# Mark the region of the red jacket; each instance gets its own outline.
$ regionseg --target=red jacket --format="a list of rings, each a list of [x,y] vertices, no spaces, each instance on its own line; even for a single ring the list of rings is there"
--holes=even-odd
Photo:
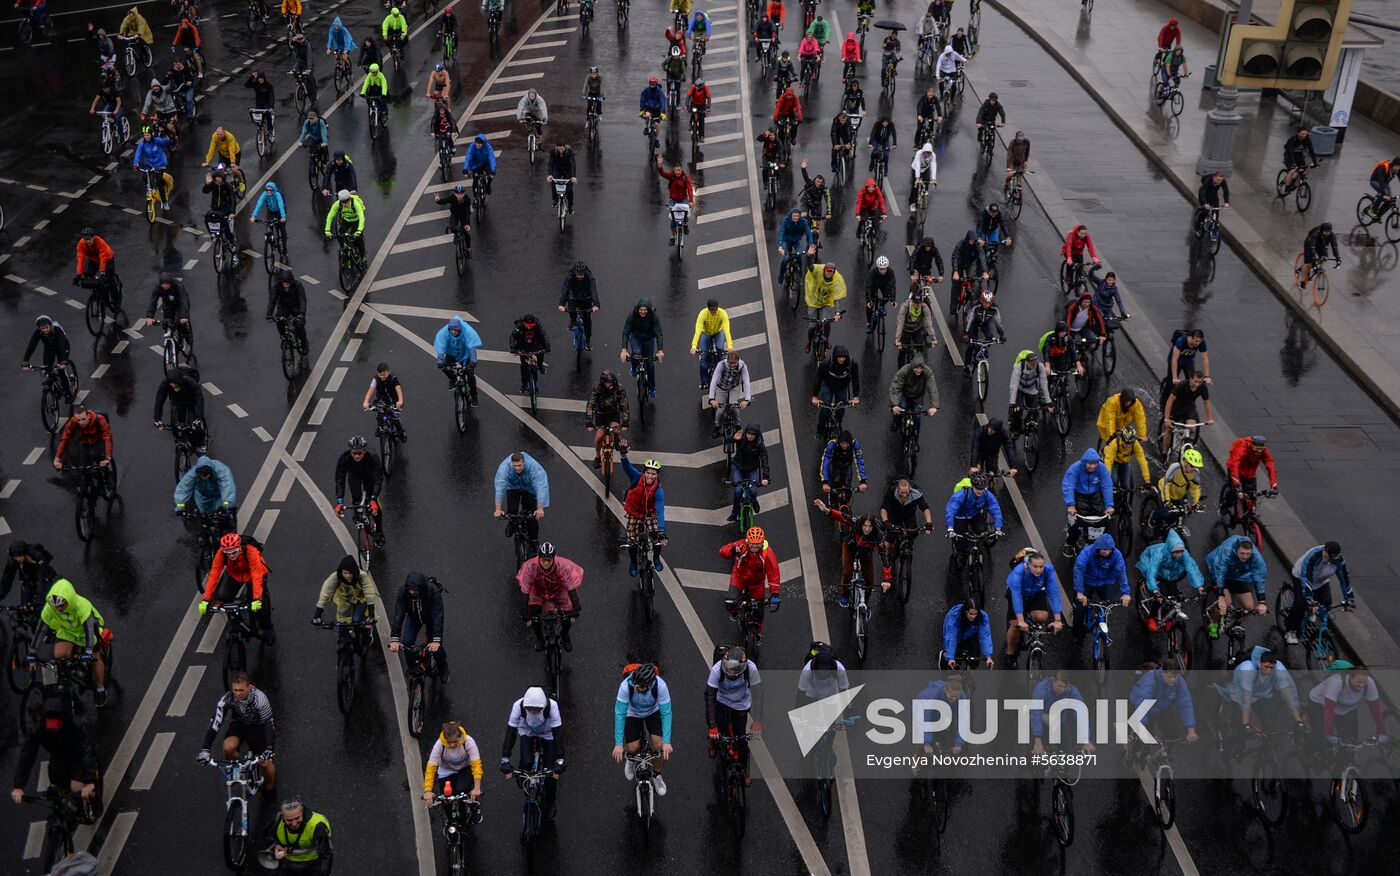
[[[782,0],[770,0],[767,5],[766,9],[768,18],[776,25],[780,26],[784,23],[785,15],[785,9]]]
[[[798,121],[803,121],[803,114],[801,104],[799,99],[793,90],[789,88],[777,99],[773,114],[773,120],[776,121],[785,116],[795,115]]]
[[[873,178],[868,178],[859,192],[856,203],[856,213],[858,217],[864,211],[876,210],[883,215],[887,213],[887,208],[882,189],[876,185]],[[871,186],[875,186],[873,194],[870,190]]]
[[[523,565],[516,576],[521,592],[528,596],[528,605],[539,606],[545,611],[572,611],[575,603],[570,593],[582,585],[584,570],[574,562],[557,555],[553,567],[546,573],[537,556],[533,557]]]
[[[1157,40],[1159,49],[1165,49],[1170,47],[1174,44],[1182,44],[1182,35],[1176,19],[1172,19],[1160,29]]]
[[[114,256],[114,252],[101,236],[94,235],[91,243],[80,238],[76,246],[77,274],[83,274],[88,260],[96,260],[98,264],[98,270],[105,272]]]
[[[709,104],[712,98],[710,90],[708,86],[699,87],[692,85],[687,94],[689,101],[692,106],[702,108]]]
[[[81,427],[73,417],[68,419],[60,438],[54,458],[61,459],[70,441],[76,432],[81,445],[96,445],[100,440],[104,449],[103,458],[111,459],[113,450],[112,434],[106,417],[95,412],[91,412],[88,424]]]
[[[758,554],[748,550],[746,541],[741,540],[724,545],[719,552],[721,557],[732,561],[730,584],[746,593],[751,598],[763,598],[765,578],[770,594],[777,595],[780,591],[780,573],[779,564],[775,554],[766,541]]]
[[[262,600],[264,593],[264,582],[269,570],[260,551],[255,547],[245,543],[238,557],[231,562],[226,561],[223,551],[216,549],[202,598],[205,602],[212,600],[221,576],[225,572],[236,581],[246,584],[252,582],[252,600]]]
[[[1077,232],[1084,226],[1076,224],[1067,237],[1061,253],[1067,259],[1081,255],[1087,250],[1092,259],[1097,263],[1098,259],[1091,235],[1086,234],[1082,239],[1077,236]]]
[[[1261,460],[1268,471],[1270,487],[1276,486],[1278,480],[1275,462],[1269,449],[1265,447],[1261,456],[1256,457],[1253,452],[1254,445],[1251,437],[1241,437],[1232,441],[1227,460],[1227,470],[1234,485],[1238,485],[1242,479],[1252,479],[1256,477]]]
[[[1068,305],[1065,320],[1072,327],[1076,317],[1082,308],[1088,308],[1088,319],[1086,326],[1094,330],[1097,335],[1101,337],[1107,334],[1105,322],[1101,312],[1090,297],[1080,297]]]
[[[692,202],[694,197],[694,189],[692,179],[683,171],[679,174],[658,166],[658,174],[668,180],[668,197],[674,202]]]

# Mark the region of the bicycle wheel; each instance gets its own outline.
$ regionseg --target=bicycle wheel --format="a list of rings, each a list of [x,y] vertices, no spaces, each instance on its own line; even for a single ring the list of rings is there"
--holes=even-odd
[[[1369,815],[1368,796],[1364,784],[1359,777],[1355,767],[1348,767],[1344,772],[1342,777],[1331,782],[1331,806],[1334,819],[1340,828],[1351,835],[1363,830]]]
[[[1096,685],[1100,693],[1104,691],[1111,667],[1110,652],[1107,635],[1100,638],[1099,633],[1095,630],[1094,652],[1092,660],[1092,666]]]
[[[464,388],[459,387],[454,392],[454,400],[455,418],[457,429],[460,434],[465,434],[467,426],[467,410],[469,403],[467,392]]]
[[[1287,169],[1280,169],[1276,176],[1276,193],[1279,198],[1285,198],[1287,194],[1287,190],[1285,182],[1288,174]]]
[[[1175,91],[1171,94],[1170,101],[1171,113],[1173,117],[1179,117],[1184,107],[1184,98],[1180,91]]]
[[[21,43],[27,45],[31,43],[33,35],[33,26],[31,21],[27,18],[21,20],[18,26],[18,36]],[[46,865],[45,870],[49,869]]]
[[[901,604],[907,604],[912,592],[912,555],[897,559],[896,582]]]
[[[202,590],[206,584],[207,578],[212,562],[212,551],[208,548],[202,548],[195,561],[195,585],[197,590]]]
[[[1341,656],[1330,631],[1320,631],[1317,635],[1316,642],[1308,645],[1305,651],[1305,661],[1308,669],[1324,669]]]
[[[639,592],[642,604],[643,616],[649,623],[655,620],[653,568],[650,564],[650,560],[645,556],[639,556]]]
[[[1374,206],[1374,198],[1370,195],[1362,195],[1358,201],[1355,210],[1357,221],[1362,227],[1367,227],[1376,221],[1376,217],[1372,215],[1370,211]]]
[[[69,831],[60,819],[56,817],[51,817],[48,822],[45,833],[43,864],[43,872],[48,872],[56,865],[70,855],[73,851],[73,839]]]
[[[1033,431],[1023,435],[1023,456],[1026,462],[1027,471],[1032,473],[1036,470],[1039,460],[1039,440],[1037,431]]]
[[[215,240],[213,245],[212,256],[213,265],[217,274],[224,275],[227,262],[225,247],[219,240]]]
[[[350,70],[347,66],[337,65],[334,76],[334,86],[338,95],[342,95],[349,89],[351,82],[351,74]]]
[[[397,442],[395,438],[392,434],[385,434],[380,436],[381,459],[386,479],[391,476],[393,463],[396,453]]]
[[[94,289],[90,295],[85,308],[85,319],[88,330],[95,337],[100,336],[104,328],[105,306],[104,296],[101,289]]]
[[[1251,519],[1245,527],[1245,531],[1251,538],[1255,545],[1264,545],[1262,529],[1257,519]]]
[[[514,541],[514,551],[517,571],[521,568],[530,555],[528,539],[524,533],[516,533]]]
[[[903,441],[901,449],[905,467],[905,474],[910,477],[914,475],[918,460],[918,453],[919,449],[917,440],[912,434]]]
[[[1388,241],[1393,243],[1400,242],[1400,208],[1393,208],[1384,219],[1385,234]],[[0,217],[0,225],[3,225],[3,217]]]
[[[84,488],[79,490],[76,505],[75,521],[78,536],[85,544],[91,540],[96,526],[96,511],[95,498]]]
[[[1134,541],[1134,528],[1135,522],[1131,510],[1130,503],[1127,508],[1116,516],[1117,524],[1117,540],[1120,551],[1126,556],[1131,553]]]
[[[265,156],[269,148],[268,136],[265,127],[260,125],[257,130],[255,137],[256,150],[259,156]]]
[[[294,100],[299,115],[305,115],[307,106],[309,102],[309,96],[304,83],[299,80],[296,88]]]
[[[978,409],[981,410],[987,397],[989,384],[989,365],[985,357],[978,360],[975,369],[975,385],[978,404]]]
[[[1071,426],[1071,415],[1068,394],[1064,394],[1055,399],[1055,410],[1052,417],[1056,433],[1062,438],[1068,437]]]
[[[538,385],[537,378],[532,378],[528,386],[529,404],[532,416],[538,416]]]
[[[1072,844],[1074,833],[1074,817],[1073,810],[1072,789],[1066,784],[1056,781],[1052,787],[1052,822],[1057,840],[1062,848],[1067,848]]]
[[[232,632],[226,632],[223,667],[223,681],[226,689],[232,676],[235,672],[245,670],[247,666],[246,653],[246,647],[241,636]]]
[[[1286,616],[1291,611],[1296,600],[1296,591],[1292,583],[1283,583],[1280,588],[1275,600],[1274,613],[1274,623],[1281,632],[1286,632]]]
[[[102,150],[105,155],[111,155],[115,145],[115,135],[114,126],[105,122],[102,127],[101,138]]]
[[[1312,203],[1312,194],[1310,185],[1304,178],[1297,186],[1295,193],[1296,204],[1297,208],[1300,213],[1306,212]]]
[[[730,780],[729,809],[737,837],[741,838],[745,835],[747,818],[746,791],[741,774],[736,773]]]
[[[339,660],[337,666],[337,700],[339,708],[343,715],[348,716],[353,705],[356,685],[354,660],[351,653],[345,653]]]
[[[854,631],[857,659],[863,664],[868,652],[868,622],[864,605],[856,604],[853,608]]]
[[[468,256],[468,252],[465,239],[460,233],[454,235],[454,244],[455,266],[459,277],[464,275],[467,266]]]
[[[1143,501],[1138,511],[1137,520],[1139,530],[1145,546],[1158,540],[1156,528],[1153,524],[1153,517],[1159,510],[1161,506],[1160,500],[1154,495],[1149,494]]]
[[[1007,211],[1013,219],[1019,218],[1022,208],[1022,198],[1021,189],[1018,185],[1011,192],[1007,200]]]
[[[883,354],[886,346],[886,327],[884,315],[877,316],[876,325],[873,333],[875,336],[877,354]]]
[[[41,392],[41,419],[47,432],[55,434],[58,424],[59,396],[47,386]]]
[[[1287,801],[1283,779],[1279,777],[1277,766],[1271,757],[1261,757],[1254,766],[1251,784],[1251,800],[1256,813],[1267,825],[1274,826],[1282,822],[1287,812]]]
[[[1319,266],[1313,273],[1310,286],[1315,306],[1320,308],[1326,304],[1329,294],[1329,284],[1326,271]]]
[[[1084,363],[1084,372],[1082,375],[1076,374],[1074,378],[1075,386],[1075,396],[1081,402],[1086,400],[1090,394],[1092,388],[1093,376],[1092,360],[1086,357]]]
[[[412,679],[409,686],[408,699],[407,725],[410,735],[416,739],[420,737],[423,730],[425,706],[425,685],[422,677],[418,676]]]
[[[175,454],[175,464],[176,480],[178,481],[188,469],[191,463],[191,453],[189,448],[183,444],[177,444]]]
[[[1154,803],[1154,813],[1162,830],[1165,831],[1170,829],[1174,823],[1175,811],[1175,804],[1174,781],[1170,775],[1164,775],[1158,779],[1159,787]]]
[[[29,653],[31,641],[30,637],[22,632],[22,628],[16,628],[12,635],[9,659],[7,665],[7,681],[12,691],[18,695],[22,695],[33,685],[34,673],[26,661]]]
[[[226,812],[223,835],[223,848],[226,865],[235,873],[241,872],[246,862],[248,839],[243,822],[244,814],[241,806],[229,806]]]
[[[1111,333],[1105,339],[1101,350],[1102,364],[1105,375],[1112,375],[1116,367],[1117,356],[1116,353],[1116,343]]]
[[[930,808],[930,812],[936,832],[941,835],[946,831],[950,814],[950,804],[948,784],[945,779],[938,778],[932,780],[928,791]]]
[[[1058,273],[1060,290],[1062,295],[1068,295],[1071,289],[1073,268],[1069,263],[1062,262]]]
[[[358,529],[357,540],[357,560],[362,570],[368,571],[371,563],[372,537],[369,526],[365,525]]]

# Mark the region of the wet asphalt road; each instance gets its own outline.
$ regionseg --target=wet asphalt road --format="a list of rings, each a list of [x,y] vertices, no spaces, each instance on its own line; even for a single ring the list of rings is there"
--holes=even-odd
[[[202,650],[204,625],[189,629],[192,545],[167,514],[172,479],[170,441],[148,426],[160,366],[150,334],[89,336],[66,299],[75,231],[91,223],[116,247],[133,318],[159,269],[182,271],[192,295],[196,339],[217,455],[259,500],[240,525],[267,541],[281,638],[251,665],[278,712],[280,784],[332,818],[342,870],[405,872],[414,867],[416,766],[426,750],[404,752],[392,668],[371,657],[361,699],[347,720],[336,710],[331,642],[305,629],[317,588],[345,551],[346,538],[326,523],[332,470],[346,436],[374,430],[358,403],[376,361],[389,361],[406,385],[409,441],[384,495],[390,541],[374,573],[390,594],[414,568],[446,583],[454,680],[428,721],[461,720],[480,743],[488,769],[485,823],[475,833],[471,869],[490,873],[518,863],[516,790],[493,773],[509,703],[540,678],[539,658],[520,622],[508,542],[489,518],[491,472],[510,451],[524,448],[548,467],[553,497],[542,531],[587,570],[584,608],[562,691],[569,765],[557,825],[546,833],[536,869],[629,872],[655,869],[810,872],[810,847],[832,872],[1016,872],[1061,856],[1025,783],[980,783],[960,789],[947,835],[937,840],[900,781],[861,782],[857,802],[823,822],[810,787],[793,781],[754,794],[749,838],[739,844],[708,794],[700,692],[711,643],[733,635],[716,592],[689,571],[723,572],[714,550],[735,533],[710,519],[729,499],[714,465],[667,463],[671,542],[658,621],[649,626],[637,616],[615,516],[599,498],[595,474],[567,448],[588,443],[577,406],[603,367],[614,367],[622,320],[637,296],[653,298],[664,322],[670,359],[658,369],[659,397],[645,427],[633,416],[636,453],[697,454],[712,444],[694,405],[694,367],[685,350],[695,313],[712,294],[727,307],[770,302],[754,279],[701,287],[702,281],[757,266],[751,243],[675,259],[665,245],[664,201],[630,105],[657,62],[663,14],[637,8],[624,38],[614,30],[612,9],[600,9],[597,27],[583,44],[572,20],[545,23],[527,57],[554,56],[551,63],[509,65],[505,77],[547,71],[535,84],[551,105],[548,139],[563,137],[579,150],[578,210],[563,235],[555,231],[542,167],[526,164],[518,131],[498,140],[501,169],[468,273],[457,281],[446,244],[391,250],[442,233],[420,189],[431,158],[420,82],[431,59],[427,33],[413,42],[385,138],[369,143],[360,100],[331,115],[332,142],[355,159],[368,211],[371,255],[389,250],[366,283],[375,319],[347,318],[350,340],[331,331],[344,312],[333,256],[316,237],[326,206],[306,192],[301,154],[278,170],[291,209],[291,266],[307,280],[314,374],[289,386],[278,369],[275,331],[260,320],[267,282],[260,259],[248,259],[235,279],[217,279],[198,235],[119,211],[140,206],[140,178],[104,171],[91,125],[74,123],[88,77],[40,47],[33,67],[2,74],[7,85],[45,96],[16,119],[33,137],[0,150],[0,173],[32,188],[4,186],[8,280],[0,288],[6,336],[23,341],[36,314],[48,311],[67,325],[89,401],[111,413],[123,471],[122,499],[86,548],[73,536],[71,491],[44,465],[51,445],[34,418],[35,384],[25,378],[0,386],[0,408],[7,413],[5,477],[21,481],[4,508],[14,536],[44,542],[117,631],[116,697],[97,722],[104,765],[124,757],[129,767],[99,837],[123,850],[114,873],[156,872],[168,858],[171,826],[188,832],[185,849],[210,872],[218,871],[218,782],[192,759],[218,690],[219,655]],[[836,606],[836,550],[827,524],[808,509],[818,458],[808,397],[814,369],[789,312],[736,317],[734,328],[755,379],[777,378],[778,388],[757,394],[752,418],[781,433],[772,445],[773,479],[760,521],[784,561],[809,542],[808,575],[784,581],[784,609],[769,620],[761,665],[792,669],[810,638],[827,637],[853,663],[846,617]],[[1389,814],[1344,850],[1328,822],[1302,819],[1265,840],[1236,787],[1182,787],[1180,830],[1190,865],[1205,873],[1299,861],[1322,870],[1375,870]],[[656,658],[677,695],[676,752],[654,849],[644,852],[626,814],[631,797],[607,754],[616,671],[628,653]],[[537,420],[513,404],[515,365],[487,357],[479,373],[488,389],[462,437],[452,427],[449,401],[424,349],[449,311],[471,315],[488,351],[504,351],[511,321],[527,308],[544,316],[556,351]],[[1133,783],[1117,782],[1076,795],[1080,834],[1059,865],[1085,872],[1184,871]],[[1054,317],[1055,231],[1032,200],[1015,229],[1017,244],[1002,262],[1001,303],[1011,346],[995,349],[990,414],[1005,411],[1005,377],[1014,350],[1030,346]],[[925,539],[912,601],[876,605],[869,668],[930,667],[939,649],[934,632],[951,597],[941,582],[946,546]],[[940,180],[927,226],[946,254],[1001,179],[977,168],[969,105],[939,153]],[[960,475],[975,406],[961,372],[942,354],[934,360],[944,407],[925,426],[919,480],[937,509]],[[196,141],[176,155],[175,221],[198,224],[203,211],[197,151],[218,121],[250,134],[239,75],[204,99]],[[555,302],[559,279],[578,256],[592,264],[603,300],[593,353],[575,374]],[[1059,472],[1091,442],[1100,386],[1063,447],[1048,442],[1039,472],[1019,485],[1044,541],[1060,534]],[[705,66],[721,113],[747,114],[756,130],[771,113],[771,87],[737,79],[717,38]],[[847,418],[865,446],[872,486],[886,484],[898,455],[879,408]],[[839,89],[829,62],[796,150],[821,168]],[[860,299],[850,192],[838,191],[824,245]],[[599,149],[586,147],[575,89],[591,63],[602,66],[609,96]],[[880,361],[853,320],[833,334],[857,353],[867,400],[881,399],[894,369],[892,350]],[[710,142],[695,156],[683,136],[666,153],[696,162],[744,154],[746,125],[741,118],[709,125]],[[205,31],[213,66],[230,72],[267,42],[213,21]],[[458,71],[472,96],[490,73],[476,10],[466,10]],[[694,248],[753,233],[751,216],[694,225]],[[1125,344],[1113,386],[1153,387],[1156,382]],[[915,97],[911,51],[893,105],[903,138]],[[716,164],[695,171],[701,187],[745,179],[747,164]],[[750,205],[744,188],[702,195],[701,214]],[[1026,521],[1007,504],[1009,538],[996,551],[998,568],[1012,545],[1033,541]],[[891,216],[882,249],[901,268],[908,226]],[[338,9],[358,38],[377,15],[362,1]],[[4,848],[22,850],[31,812],[0,825]],[[1122,622],[1124,657],[1147,655],[1140,628]],[[902,139],[891,178],[902,201],[911,146]],[[289,152],[294,111],[282,96],[281,154]],[[14,746],[13,698],[7,690],[1,748]],[[510,130],[508,117],[466,122],[463,132]],[[713,9],[717,33],[733,33],[734,10]],[[1220,840],[1221,824],[1246,831],[1244,849]],[[534,10],[520,11],[503,49],[533,22]],[[1202,531],[1191,540],[1198,557],[1217,537]],[[509,109],[513,100],[484,100],[477,113]],[[879,76],[863,73],[873,115]],[[524,79],[487,89],[495,96],[525,88]],[[788,820],[779,805],[791,794],[801,816]],[[62,197],[93,176],[101,176],[78,198]],[[246,155],[250,177],[272,165]],[[915,15],[902,3],[889,11],[912,24]],[[1072,661],[1063,641],[1051,665]],[[855,509],[874,510],[875,489]],[[1005,611],[996,586],[989,610]],[[779,215],[762,215],[769,236]],[[244,243],[261,244],[241,222]]]

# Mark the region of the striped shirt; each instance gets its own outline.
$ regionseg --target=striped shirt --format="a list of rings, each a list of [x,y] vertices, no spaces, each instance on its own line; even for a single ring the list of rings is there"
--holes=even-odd
[[[209,748],[224,725],[226,711],[231,711],[233,723],[247,727],[262,726],[266,729],[268,746],[272,745],[274,727],[273,714],[270,702],[264,693],[256,687],[252,687],[249,696],[243,700],[239,700],[231,691],[224,694],[217,702],[206,736],[204,748]]]

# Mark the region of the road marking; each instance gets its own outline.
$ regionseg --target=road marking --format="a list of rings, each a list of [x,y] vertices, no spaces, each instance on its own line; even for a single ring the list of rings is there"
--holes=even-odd
[[[704,145],[707,146],[730,142],[738,141],[742,135],[736,132],[714,135],[707,135],[704,141]]]
[[[483,102],[487,101],[502,100],[517,100],[528,92],[522,89],[522,90],[490,95],[483,97]],[[462,138],[467,142],[471,142],[471,137]]]
[[[361,344],[361,339],[357,338],[351,338],[347,343],[341,357],[341,362],[353,362]]]
[[[23,278],[13,274],[6,274],[4,278],[18,285],[24,285],[28,282]]]
[[[327,382],[325,388],[326,391],[333,394],[339,391],[342,381],[348,372],[348,368],[341,366],[337,366]]]
[[[245,418],[249,415],[241,406],[235,403],[230,403],[226,408],[239,419]]]
[[[12,532],[11,528],[4,517],[0,517],[0,536],[6,535]]]
[[[694,251],[697,256],[745,246],[753,243],[754,237],[750,234],[712,243],[702,244],[696,246]]]
[[[558,40],[556,41],[546,41],[523,45],[522,49],[526,50],[535,49],[552,48],[567,45],[567,40]],[[549,60],[553,60],[552,56]]]
[[[738,77],[723,77],[725,78],[709,79],[707,83],[711,86],[719,86],[738,83],[739,81]]]
[[[147,751],[146,756],[131,785],[131,790],[139,791],[150,790],[175,738],[176,733],[167,731],[155,734]]]
[[[104,874],[113,873],[122,851],[131,833],[138,815],[136,810],[120,811],[114,819],[98,858],[98,872]]]
[[[886,201],[888,206],[893,214],[897,217],[902,215],[899,206],[899,200],[895,195],[888,174],[883,181],[883,186],[887,196]]]
[[[536,401],[538,408],[546,410],[557,410],[583,413],[586,409],[586,401],[579,399],[553,398],[549,397],[537,396]],[[521,408],[529,408],[530,404],[528,396],[520,395],[507,395],[506,397]]]
[[[702,196],[706,196],[722,192],[744,188],[746,184],[745,180],[740,179],[698,187],[695,189],[697,197]]]
[[[353,334],[362,335],[367,332],[373,322],[375,314],[372,308],[361,308],[361,317],[360,321],[353,330]]]
[[[406,224],[412,225],[435,220],[440,221],[446,221],[450,216],[450,211],[446,210],[441,210],[411,217]]]
[[[184,270],[187,271],[194,269],[198,264],[198,260],[195,259],[191,259],[186,262],[184,266]]]
[[[111,366],[107,363],[103,363],[98,366],[93,372],[90,379],[94,380],[102,378]]]
[[[726,592],[730,585],[730,579],[727,573],[678,568],[674,570],[682,585],[687,587]],[[797,557],[779,563],[781,583],[799,578],[801,572],[801,561]]]
[[[754,313],[760,313],[763,309],[763,303],[760,301],[757,301],[724,308],[727,314],[734,319]]]
[[[307,283],[311,285],[320,285],[320,281],[315,278],[304,274],[300,275],[300,279]]]
[[[713,526],[727,526],[731,524],[727,519],[731,511],[731,506],[727,504],[722,507],[714,509],[704,509],[667,505],[666,514],[668,522],[677,522]],[[760,507],[767,513],[789,504],[789,493],[786,487],[759,495]]]
[[[554,55],[520,59],[513,60],[502,66],[506,67],[519,66],[530,64],[550,63],[556,59]]]
[[[734,339],[733,349],[738,350],[748,349],[766,344],[768,338],[763,334],[758,334]]]
[[[289,467],[283,471],[282,475],[271,496],[270,502],[275,503],[285,502],[296,479],[296,473]]]
[[[367,292],[375,292],[442,277],[445,273],[445,265],[387,278],[374,281],[368,288]],[[388,251],[380,250],[380,257],[386,256]]]
[[[652,458],[669,467],[696,469],[704,468],[725,461],[724,445],[720,444],[696,452],[684,453],[657,451],[653,450],[649,451],[633,446],[630,452],[640,458]],[[592,445],[578,445],[570,448],[580,459],[592,460],[596,454]],[[771,448],[781,444],[780,431],[776,430],[767,430],[764,434],[765,445]]]
[[[79,310],[85,310],[86,306],[85,303],[72,298],[68,298],[64,302],[69,306]]]
[[[32,229],[36,231],[41,230],[49,224],[50,220],[48,219],[44,219],[34,225]]]
[[[316,406],[307,421],[309,425],[316,426],[321,426],[333,402],[333,397],[327,396],[318,399]]]
[[[292,459],[298,462],[304,461],[309,452],[310,447],[318,433],[314,431],[304,431],[300,436],[296,445],[291,454]]]
[[[418,250],[443,246],[453,241],[453,234],[446,234],[398,244],[391,248],[390,254],[395,255]]]
[[[30,822],[22,857],[26,860],[38,859],[42,851],[45,838],[46,822],[42,821]]]
[[[716,103],[738,101],[739,95],[735,94],[731,95],[716,96],[712,97],[712,103]]]
[[[400,315],[446,320],[456,315],[469,322],[477,322],[476,317],[463,310],[457,310],[406,305],[386,304],[366,305],[365,309],[374,311],[379,314]]]
[[[122,339],[113,347],[112,354],[117,355],[123,353],[129,344],[128,340]]]
[[[32,465],[42,456],[45,451],[45,447],[37,447],[32,449],[23,462],[24,465]]]
[[[213,396],[220,396],[223,394],[222,390],[210,382],[204,382],[202,385],[205,391],[209,392]]]
[[[535,36],[549,36],[553,35],[573,33],[578,31],[578,27],[566,27],[552,30],[541,30],[536,32]],[[562,41],[560,44],[564,44]]]
[[[723,113],[721,114],[713,114],[706,116],[706,122],[710,123],[730,121],[737,121],[739,117],[738,113]],[[708,137],[705,142],[708,143],[712,141]]]
[[[496,80],[496,84],[507,83],[522,81],[528,81],[543,78],[545,74],[542,72],[530,73],[500,77]]]
[[[166,712],[166,717],[181,718],[185,716],[193,697],[204,674],[206,666],[202,664],[191,664],[187,668]]]
[[[721,47],[708,48],[706,52],[706,57],[726,53],[732,53],[736,51],[736,46],[719,46]],[[714,65],[706,65],[709,66],[716,66]]]
[[[755,266],[700,279],[697,283],[697,288],[701,290],[757,277],[759,272]]]
[[[3,488],[0,488],[0,500],[8,500],[19,486],[21,481],[17,479],[8,479],[5,483]]]
[[[279,509],[269,509],[264,511],[257,527],[254,532],[254,537],[261,541],[267,540],[280,513]],[[329,508],[322,502],[316,503],[325,513],[329,514]],[[319,498],[319,494],[314,490],[314,486],[308,491],[314,496]],[[327,522],[334,524],[335,520],[332,516]],[[343,533],[343,529],[333,526],[333,528]],[[300,467],[296,466],[297,470],[300,471]]]
[[[46,296],[50,296],[51,297],[57,295],[57,292],[45,286],[39,285],[35,286],[35,290]]]
[[[222,637],[225,624],[225,617],[222,613],[210,616],[209,622],[201,639],[196,649],[196,653],[206,654],[213,653]]]
[[[517,113],[515,109],[501,110],[475,114],[466,121],[469,122],[477,122],[489,119],[516,117]]]
[[[697,219],[697,224],[705,224],[726,219],[734,218],[746,215],[750,210],[746,207],[733,208],[700,215]]]
[[[697,171],[717,167],[745,162],[745,156],[742,154],[725,157],[705,160],[695,164],[694,167]]]

